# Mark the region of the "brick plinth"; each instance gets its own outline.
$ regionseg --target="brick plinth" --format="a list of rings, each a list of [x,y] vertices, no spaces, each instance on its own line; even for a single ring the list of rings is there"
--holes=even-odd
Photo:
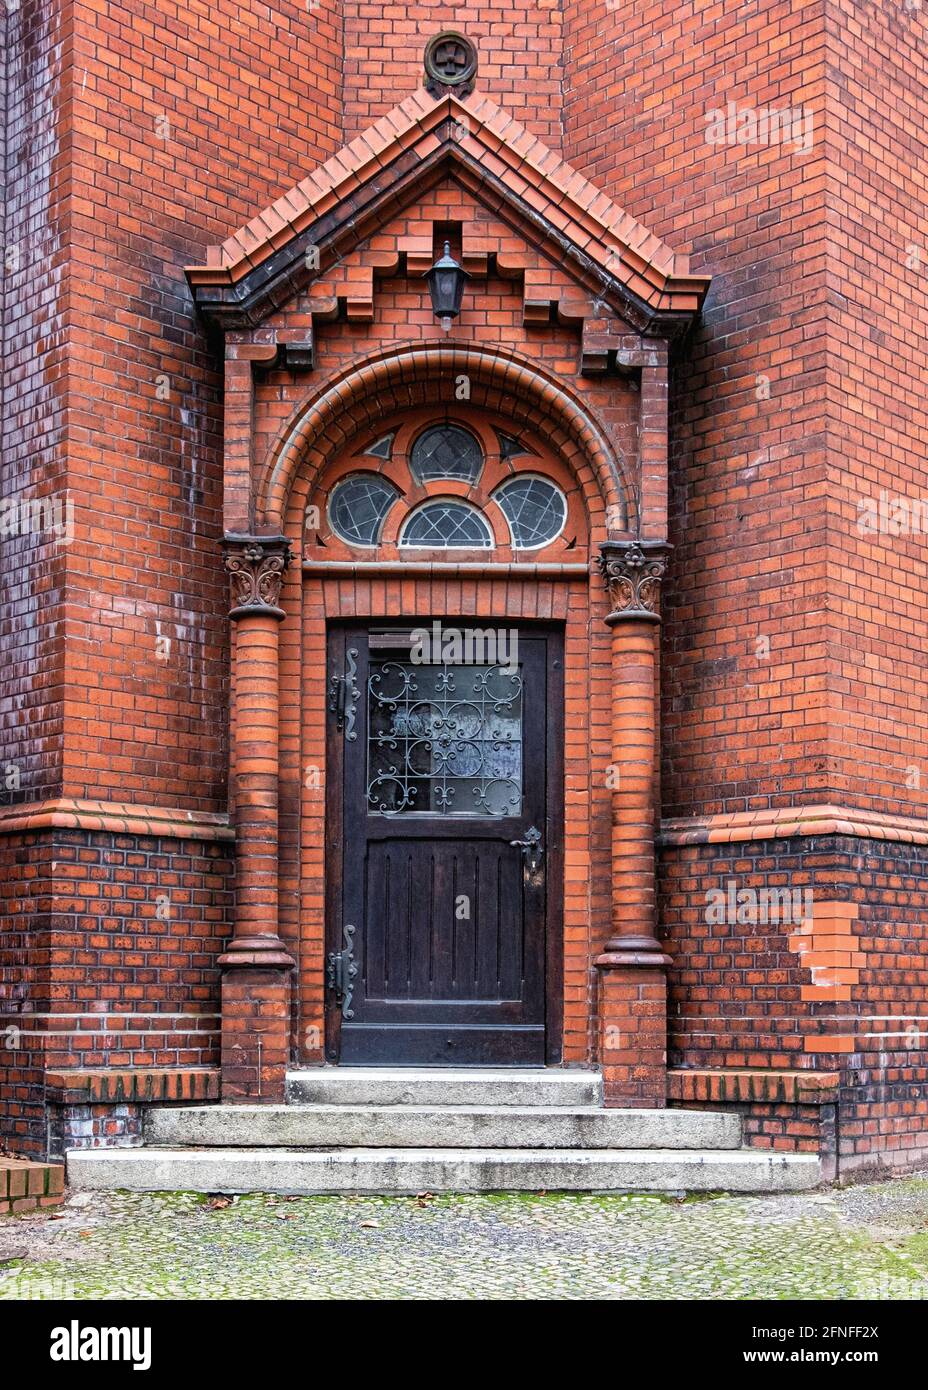
[[[663,1107],[666,1102],[666,981],[664,968],[632,966],[605,969],[600,972],[599,1022],[600,1034],[600,1053],[606,1107]]]
[[[286,1072],[289,1059],[290,973],[286,971],[239,968],[224,973],[222,985],[222,1040],[221,1044],[222,1096],[223,1101],[281,1102],[284,1098]]]

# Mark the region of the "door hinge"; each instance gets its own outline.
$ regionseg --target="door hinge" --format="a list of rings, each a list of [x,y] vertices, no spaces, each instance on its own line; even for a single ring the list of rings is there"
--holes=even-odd
[[[352,741],[356,740],[355,721],[357,704],[361,697],[361,693],[356,682],[358,649],[348,649],[346,653],[346,665],[343,674],[335,673],[330,677],[329,692],[329,710],[336,715],[336,726],[339,731],[344,730],[346,740]]]
[[[350,1018],[354,1016],[351,1006],[354,988],[354,981],[357,975],[357,966],[353,958],[353,937],[356,929],[354,925],[346,924],[343,931],[344,947],[341,951],[329,953],[327,971],[327,986],[335,995],[336,1001],[340,1006],[343,1018]]]

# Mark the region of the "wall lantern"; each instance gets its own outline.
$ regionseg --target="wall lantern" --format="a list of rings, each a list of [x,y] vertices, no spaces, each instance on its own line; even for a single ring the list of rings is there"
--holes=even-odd
[[[450,243],[446,240],[443,254],[425,275],[427,281],[434,314],[440,321],[445,333],[450,330],[452,320],[460,313],[464,284],[469,275],[452,257],[450,251]]]

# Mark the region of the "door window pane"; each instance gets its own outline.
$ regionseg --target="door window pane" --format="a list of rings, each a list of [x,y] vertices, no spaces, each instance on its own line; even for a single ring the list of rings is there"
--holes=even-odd
[[[519,815],[522,807],[522,670],[488,665],[430,665],[391,660],[372,662],[368,683],[368,803],[370,812],[383,814],[418,813],[479,816]]]

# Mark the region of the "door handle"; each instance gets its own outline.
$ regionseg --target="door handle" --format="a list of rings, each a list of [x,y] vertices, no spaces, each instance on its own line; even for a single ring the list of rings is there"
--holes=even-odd
[[[521,848],[525,866],[529,873],[535,874],[540,867],[544,851],[542,844],[542,833],[535,827],[531,827],[526,832],[525,838],[510,841],[510,845]]]

